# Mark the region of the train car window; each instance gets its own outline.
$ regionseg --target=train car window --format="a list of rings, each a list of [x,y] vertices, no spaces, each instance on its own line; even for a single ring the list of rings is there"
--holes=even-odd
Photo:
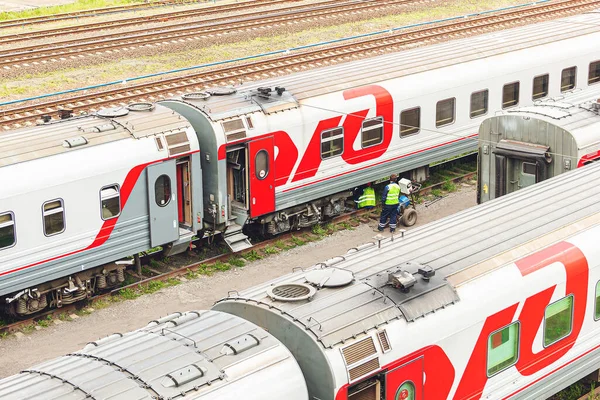
[[[535,176],[536,174],[537,168],[536,164],[532,163],[523,162],[522,165],[522,171],[524,174],[533,175]]]
[[[564,92],[572,89],[575,88],[576,84],[576,67],[571,67],[569,68],[563,69],[561,76],[561,92]]]
[[[362,125],[361,137],[362,148],[373,146],[379,144],[383,141],[383,117],[376,117],[369,119],[365,120]]]
[[[594,84],[600,82],[600,61],[597,61],[590,63],[589,67],[588,82],[589,85]]]
[[[545,311],[544,320],[544,347],[546,347],[569,335],[572,329],[573,301],[573,295],[570,295],[547,306]]]
[[[600,320],[600,281],[596,284],[595,297],[595,320]],[[2,218],[1,215],[0,218]]]
[[[155,201],[158,206],[163,207],[169,204],[171,197],[171,178],[167,175],[160,175],[155,182]]]
[[[43,204],[43,217],[44,233],[46,236],[50,236],[62,233],[65,229],[65,216],[63,200],[59,199],[49,201]]]
[[[339,127],[329,130],[323,131],[321,134],[321,158],[324,159],[332,157],[339,155],[343,153],[343,136],[344,132],[343,127]]]
[[[455,118],[455,98],[452,98],[439,101],[436,106],[436,127],[441,127],[453,123]]]
[[[246,122],[248,129],[254,129],[253,121],[252,120],[251,116],[246,116]]]
[[[268,175],[269,171],[269,158],[268,154],[266,150],[260,150],[255,157],[255,174],[257,179],[261,180],[265,179]]]
[[[483,115],[487,114],[488,110],[488,100],[489,92],[487,89],[481,91],[475,92],[471,94],[470,113],[470,118],[474,118]]]
[[[120,193],[118,185],[113,185],[102,188],[100,192],[101,204],[101,216],[103,220],[107,220],[118,217],[121,211],[120,202]]]
[[[520,82],[513,82],[503,86],[503,93],[502,108],[504,109],[509,107],[516,106],[519,102]]]
[[[533,83],[532,99],[535,100],[543,98],[548,96],[549,90],[549,74],[544,74],[546,75],[541,75],[534,78]]]
[[[418,133],[420,130],[420,107],[410,109],[402,111],[400,117],[400,137],[403,137]]]
[[[0,250],[11,247],[16,243],[15,222],[13,213],[8,212],[0,214]]]
[[[488,339],[487,354],[487,375],[490,377],[508,368],[517,362],[519,355],[519,340],[520,326],[519,322],[515,322],[490,334]]]

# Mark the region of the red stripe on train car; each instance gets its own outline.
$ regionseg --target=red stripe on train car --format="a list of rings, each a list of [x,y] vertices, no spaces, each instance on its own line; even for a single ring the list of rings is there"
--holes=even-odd
[[[16,272],[45,263],[69,256],[98,247],[105,243],[110,236],[119,218],[115,218],[104,222],[93,242],[85,248],[77,250],[24,266],[0,273],[1,276]],[[178,158],[200,152],[198,151],[193,151],[187,153],[179,154],[176,156],[149,162],[135,167],[129,171],[121,187],[121,209],[122,211],[142,172],[147,166],[172,159]]]
[[[383,164],[392,161],[403,158],[437,148],[468,139],[470,139],[478,136],[478,134],[474,134],[467,136],[463,137],[447,142],[409,153],[393,158],[380,161],[376,163],[358,168],[345,172],[318,180],[307,183],[291,188],[283,190],[283,192],[287,192],[311,185],[317,183],[335,178],[362,170],[368,168]]]

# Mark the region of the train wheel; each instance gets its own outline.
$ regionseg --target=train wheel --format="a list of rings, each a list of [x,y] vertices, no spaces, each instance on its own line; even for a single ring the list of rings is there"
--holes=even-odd
[[[405,226],[409,227],[414,225],[417,221],[417,214],[416,210],[412,208],[407,208],[404,212],[402,216],[402,222]]]

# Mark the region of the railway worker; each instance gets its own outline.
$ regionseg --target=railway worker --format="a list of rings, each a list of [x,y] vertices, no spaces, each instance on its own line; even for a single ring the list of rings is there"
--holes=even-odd
[[[361,194],[357,201],[357,208],[360,209],[364,208],[369,210],[374,208],[376,204],[375,192],[372,186],[372,183],[369,182],[363,189]]]
[[[396,228],[396,223],[397,217],[400,192],[400,187],[397,183],[397,175],[393,173],[390,177],[390,183],[385,186],[382,197],[382,210],[380,220],[377,229],[378,233],[383,231],[388,220],[389,219],[390,232],[394,232]]]

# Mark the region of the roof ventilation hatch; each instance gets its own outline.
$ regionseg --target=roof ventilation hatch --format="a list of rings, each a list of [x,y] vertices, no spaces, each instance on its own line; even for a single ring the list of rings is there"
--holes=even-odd
[[[88,144],[88,142],[86,138],[82,136],[78,136],[73,138],[65,139],[61,145],[65,148],[72,148],[82,146]]]
[[[352,272],[344,269],[328,267],[330,268],[316,269],[308,272],[305,276],[307,282],[319,288],[326,287],[330,288],[346,286],[354,280],[354,276]]]
[[[297,283],[282,283],[269,287],[267,290],[267,296],[275,301],[292,302],[297,301],[310,300],[316,293],[316,289],[313,287],[305,284]]]

